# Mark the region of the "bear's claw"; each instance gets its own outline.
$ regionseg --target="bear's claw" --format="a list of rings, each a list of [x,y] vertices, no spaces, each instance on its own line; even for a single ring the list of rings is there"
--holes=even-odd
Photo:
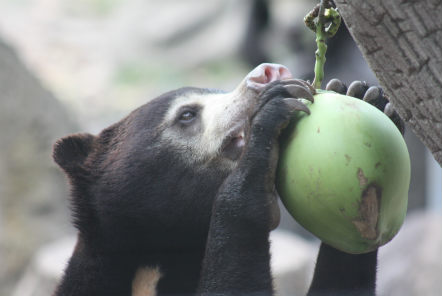
[[[361,99],[374,106],[385,113],[393,122],[397,127],[402,134],[404,134],[405,128],[404,123],[389,102],[382,89],[382,88],[374,86],[369,87],[366,82],[358,81],[353,81],[348,88],[339,79],[333,79],[329,81],[326,87],[326,90],[335,91],[335,92],[360,99]]]
[[[298,99],[294,98],[284,98],[283,101],[291,107],[293,111],[302,111],[308,114],[310,114],[310,111],[308,107],[302,102]]]
[[[294,84],[292,84],[284,86],[286,90],[292,97],[297,98],[303,98],[312,102],[314,102],[314,99],[312,94],[309,90],[309,89],[303,86],[298,85]]]
[[[297,85],[301,86],[305,88],[306,88],[313,96],[316,92],[314,88],[311,84],[304,80],[298,79],[290,79],[286,80],[282,80],[280,83],[283,85]]]
[[[348,88],[346,95],[349,96],[356,97],[354,98],[362,99],[364,96],[368,88],[368,86],[366,82],[358,81],[353,81]]]
[[[336,78],[329,81],[326,86],[326,90],[331,91],[338,92],[336,93],[344,94],[347,92],[347,88],[345,84],[338,79],[337,80]]]

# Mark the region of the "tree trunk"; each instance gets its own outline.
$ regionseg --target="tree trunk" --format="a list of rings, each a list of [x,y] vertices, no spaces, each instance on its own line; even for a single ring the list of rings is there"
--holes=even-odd
[[[400,116],[430,150],[438,163],[442,165],[442,0],[389,0],[385,1],[379,0],[368,1],[362,0],[334,0],[353,38]]]

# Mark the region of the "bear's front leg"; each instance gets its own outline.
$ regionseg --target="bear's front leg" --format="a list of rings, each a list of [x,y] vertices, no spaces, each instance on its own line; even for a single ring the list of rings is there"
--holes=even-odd
[[[273,291],[270,265],[269,242],[269,232],[279,224],[279,211],[274,183],[275,173],[278,156],[278,137],[282,129],[288,124],[291,114],[296,110],[309,112],[308,108],[296,98],[300,97],[313,100],[310,88],[301,81],[297,80],[273,81],[256,97],[256,112],[252,115],[250,131],[246,137],[246,145],[236,168],[227,178],[221,187],[215,199],[213,208],[199,290],[202,295],[271,295]]]

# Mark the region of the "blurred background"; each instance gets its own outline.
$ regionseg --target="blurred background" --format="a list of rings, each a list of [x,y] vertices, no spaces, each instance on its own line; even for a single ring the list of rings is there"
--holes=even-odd
[[[287,65],[296,77],[312,80],[315,48],[314,35],[303,26],[303,18],[316,2],[307,0],[73,0],[0,0],[0,295],[29,296],[50,295],[73,248],[75,232],[70,223],[68,183],[51,158],[52,145],[57,138],[79,131],[95,133],[123,117],[130,111],[165,91],[184,86],[195,86],[232,90],[249,71],[261,62],[275,62]],[[399,234],[392,242],[381,248],[378,284],[379,295],[439,295],[442,290],[442,169],[409,128],[405,136],[411,157],[412,171],[408,216]],[[303,295],[308,287],[318,242],[284,213],[281,225],[272,235],[272,246],[275,281],[279,295]],[[326,68],[326,81],[335,76],[348,83],[356,79],[376,84],[376,80],[344,27],[339,32],[329,43]]]

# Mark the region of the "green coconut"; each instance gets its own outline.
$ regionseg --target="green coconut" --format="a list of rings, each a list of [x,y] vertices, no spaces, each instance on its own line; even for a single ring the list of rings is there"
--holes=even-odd
[[[400,132],[391,120],[382,112],[364,101],[332,92],[322,91],[314,96],[315,102],[308,106],[312,114],[296,113],[292,122],[282,135],[280,158],[277,173],[277,189],[285,206],[295,220],[325,243],[345,252],[357,254],[369,252],[390,241],[398,232],[406,215],[410,174],[410,162],[407,147]]]

